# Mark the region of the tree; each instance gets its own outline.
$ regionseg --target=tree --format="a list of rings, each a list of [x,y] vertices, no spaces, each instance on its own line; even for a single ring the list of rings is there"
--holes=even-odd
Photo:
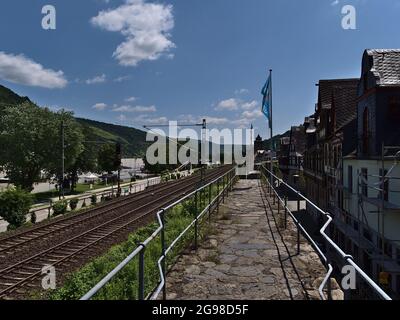
[[[179,166],[175,164],[174,165],[170,164],[169,148],[169,144],[168,141],[165,148],[166,154],[166,163],[164,164],[162,163],[150,164],[145,156],[144,160],[145,170],[150,173],[153,174],[157,174],[157,175],[162,173],[176,169]],[[178,151],[180,147],[178,144]]]
[[[98,154],[98,169],[103,172],[107,172],[109,174],[119,169],[120,165],[116,159],[117,158],[116,151],[116,146],[113,144],[105,144],[100,147]]]
[[[21,105],[15,106],[9,106],[4,109],[0,118],[0,166],[4,167],[7,174],[13,184],[29,192],[33,190],[33,184],[40,180],[42,173],[47,173],[48,177],[55,174],[59,177],[61,176],[61,123],[64,122],[65,126],[65,140],[66,144],[65,153],[65,162],[66,168],[70,167],[74,164],[77,157],[83,149],[82,141],[83,137],[80,128],[77,124],[71,113],[63,111],[55,113],[46,108],[41,108],[28,102]]]
[[[21,105],[9,107],[5,108],[3,116],[0,119],[0,151],[0,161],[11,181],[17,186],[29,191],[33,190],[33,183],[40,179],[41,171],[44,167],[46,163],[48,155],[48,139],[53,133],[50,128],[51,118],[49,114],[45,109],[41,109],[29,103]]]
[[[55,133],[50,142],[53,147],[49,156],[49,159],[45,166],[45,169],[49,177],[55,175],[61,184],[63,180],[62,174],[62,126],[64,126],[64,153],[65,157],[64,164],[64,173],[66,174],[73,171],[78,167],[84,167],[87,163],[85,160],[85,149],[83,143],[84,137],[81,125],[77,123],[73,116],[73,113],[62,110],[52,114],[52,118],[53,118],[51,130]]]
[[[75,189],[78,179],[78,175],[87,172],[94,172],[98,171],[98,163],[97,158],[98,154],[98,146],[88,141],[84,144],[84,148],[81,152],[77,157],[73,165],[68,168],[68,176],[70,181],[71,187],[71,192]],[[82,132],[86,140],[90,140],[90,135],[91,133],[88,127],[82,127]]]
[[[26,221],[26,217],[33,203],[33,196],[27,192],[21,189],[17,188],[18,189],[8,189],[0,194],[0,215],[3,219],[9,223],[9,229],[17,228],[23,225]]]

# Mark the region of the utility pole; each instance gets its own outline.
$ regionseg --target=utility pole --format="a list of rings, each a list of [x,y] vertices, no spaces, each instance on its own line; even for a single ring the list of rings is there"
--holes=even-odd
[[[270,145],[271,149],[271,158],[270,156],[271,161],[270,165],[271,173],[271,184],[273,181],[273,153],[274,149],[273,134],[273,119],[272,121],[273,113],[273,108],[272,104],[273,100],[272,93],[272,69],[269,70],[270,84],[270,120],[269,122],[271,141]]]
[[[60,194],[60,199],[64,199],[64,183],[65,165],[65,125],[63,119],[61,122],[61,138],[62,156],[62,164],[61,166],[62,170],[61,175]]]
[[[118,167],[118,174],[117,178],[118,182],[117,193],[117,197],[120,197],[121,195],[120,177],[121,169],[121,163],[122,159],[121,152],[121,143],[117,142],[116,147],[116,164]]]

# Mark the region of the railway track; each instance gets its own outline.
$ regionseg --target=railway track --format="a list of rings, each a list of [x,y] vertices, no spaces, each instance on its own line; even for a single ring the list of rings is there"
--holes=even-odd
[[[89,260],[89,259],[106,251],[110,246],[126,239],[127,235],[137,228],[151,221],[158,210],[162,207],[177,200],[185,194],[192,191],[198,186],[199,176],[195,175],[170,184],[161,185],[156,188],[131,196],[119,201],[114,201],[108,205],[101,206],[80,217],[76,216],[54,222],[13,235],[0,240],[0,253],[5,259],[9,259],[7,265],[3,265],[0,271],[0,299],[18,297],[23,296],[33,288],[40,288],[43,266],[50,265],[56,268],[57,278],[73,270]],[[222,167],[210,171],[205,176],[204,181],[210,181],[227,171],[232,167]],[[26,254],[23,257],[12,259],[22,251]]]
[[[25,247],[33,242],[46,238],[59,236],[73,228],[82,228],[85,223],[91,222],[100,219],[108,219],[117,216],[130,209],[133,205],[136,206],[141,204],[149,199],[149,195],[155,197],[160,193],[170,189],[180,184],[184,181],[186,183],[190,181],[199,181],[199,174],[197,173],[187,178],[169,183],[160,184],[152,187],[144,191],[122,198],[111,201],[97,207],[88,210],[81,214],[54,220],[34,227],[2,238],[0,236],[0,259],[6,259],[10,256],[14,256],[23,251]],[[0,261],[0,269],[2,264]]]

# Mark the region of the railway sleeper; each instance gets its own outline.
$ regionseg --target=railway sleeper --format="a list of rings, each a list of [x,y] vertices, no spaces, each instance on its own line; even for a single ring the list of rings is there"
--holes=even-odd
[[[0,276],[0,278],[4,279],[18,282],[23,280],[26,278],[24,277],[19,277],[11,275],[4,275]]]

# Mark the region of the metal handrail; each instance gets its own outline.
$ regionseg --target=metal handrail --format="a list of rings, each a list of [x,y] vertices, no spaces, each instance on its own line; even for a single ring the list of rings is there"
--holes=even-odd
[[[279,195],[275,188],[272,189],[279,202],[283,205],[286,211],[291,217],[298,229],[298,232],[302,231],[303,235],[311,244],[313,248],[317,251],[318,255],[326,267],[330,270],[324,279],[320,286],[318,291],[321,299],[325,301],[325,297],[323,293],[323,290],[326,284],[329,279],[333,269],[332,265],[329,263],[327,258],[319,247],[309,234],[302,225],[285,203],[283,199]],[[272,185],[267,178],[267,177],[262,171],[262,175],[266,178],[266,180],[271,187]],[[300,240],[298,235],[298,255],[300,252]],[[295,192],[299,195],[299,191]]]
[[[227,184],[227,185],[213,200],[210,204],[206,206],[203,210],[181,233],[170,245],[165,251],[165,254],[161,256],[159,260],[158,261],[158,265],[160,273],[161,281],[159,285],[156,289],[154,293],[151,298],[151,300],[156,300],[158,297],[161,291],[165,285],[165,278],[163,273],[162,264],[163,260],[165,260],[167,255],[178,242],[194,224],[200,220],[204,215],[215,203],[215,202],[219,201],[221,196],[226,190],[230,185],[234,179],[233,177]]]
[[[327,219],[325,225],[321,228],[320,233],[324,238],[341,257],[348,263],[354,267],[354,268],[360,275],[368,284],[372,288],[379,294],[379,296],[385,300],[392,300],[390,296],[385,293],[360,267],[356,264],[353,257],[345,253],[325,232],[327,228],[333,220],[331,215],[329,212],[325,212],[316,205],[310,200],[306,197],[300,192],[269,171],[266,167],[262,166],[264,170],[281,184],[285,185],[289,189],[296,193],[301,198],[313,207],[321,214]],[[329,270],[326,279],[330,279],[329,278],[332,272],[329,267]],[[326,281],[321,284],[325,285],[327,281]],[[274,192],[276,187],[272,186],[274,190]]]
[[[185,201],[194,195],[208,187],[236,170],[236,168],[234,168],[208,183],[198,188],[194,191],[186,195],[173,203],[158,211],[156,215],[158,220],[159,226],[153,233],[153,234],[142,243],[127,257],[116,267],[109,273],[89,291],[85,295],[80,298],[80,300],[89,300],[102,288],[116,275],[131,261],[140,253],[141,255],[150,242],[156,238],[162,231],[165,227],[165,224],[163,222],[162,215],[170,209],[181,203]],[[163,273],[160,268],[160,275],[162,281],[163,279]],[[158,261],[158,265],[161,265],[162,260],[161,257]],[[198,219],[196,219],[190,224],[192,225]],[[219,199],[220,194],[215,198]],[[227,189],[223,189],[222,193]],[[166,255],[167,251],[163,254]],[[176,241],[172,243],[176,244]]]
[[[110,195],[113,191],[111,186],[109,189],[101,191],[96,192],[96,190],[92,190],[91,194],[83,195],[79,195],[65,199],[68,203],[72,200],[75,200],[84,201],[91,198],[93,196],[99,196]],[[120,188],[124,188],[128,187],[132,190],[134,190],[134,192],[129,191],[129,194],[133,194],[138,192],[136,187],[140,187],[140,191],[142,191],[142,186],[146,187],[146,181],[144,180],[139,183],[128,184],[127,182],[123,187]],[[49,210],[53,209],[53,202],[50,202],[51,204],[38,207],[31,208],[28,214],[36,213],[40,211]],[[162,178],[158,177],[154,177],[149,179],[148,178],[147,185],[150,186],[160,184]]]

